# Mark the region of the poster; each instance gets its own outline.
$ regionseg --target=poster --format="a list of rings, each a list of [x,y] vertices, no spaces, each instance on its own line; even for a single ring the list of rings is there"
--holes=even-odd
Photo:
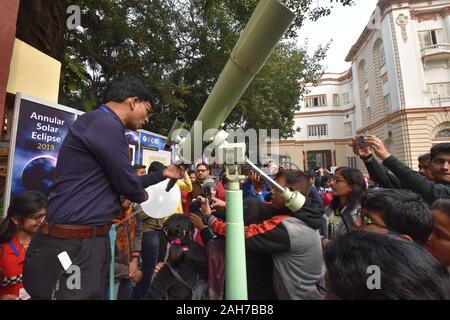
[[[149,168],[150,164],[154,161],[158,161],[167,166],[171,164],[171,152],[161,150],[157,151],[143,148],[142,151],[143,154],[142,159],[142,165],[145,165],[147,169]]]
[[[153,133],[150,133],[146,131],[140,130],[139,133],[140,134],[140,138],[139,138],[141,146],[157,150],[163,150],[166,142],[166,137],[161,136]]]
[[[171,162],[171,151],[163,151],[166,141],[166,137],[161,136],[147,131],[141,130],[139,132],[139,139],[140,145],[139,156],[140,164],[145,165],[148,170],[150,163],[154,161],[158,161],[168,166]]]
[[[58,154],[69,127],[75,120],[80,111],[37,100],[33,98],[18,94],[16,98],[15,112],[11,143],[5,199],[5,208],[9,206],[9,201],[22,192],[32,190],[39,191],[46,194],[53,183],[53,178],[56,168]]]
[[[139,132],[128,130],[126,130],[125,135],[127,142],[129,146],[129,153],[132,166],[133,165],[139,163],[139,153],[137,152],[139,149]]]

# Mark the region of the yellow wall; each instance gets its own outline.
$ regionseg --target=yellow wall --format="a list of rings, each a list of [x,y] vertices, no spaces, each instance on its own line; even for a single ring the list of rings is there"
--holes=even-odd
[[[7,92],[15,94],[19,91],[41,99],[56,103],[58,102],[59,84],[60,79],[61,63],[23,42],[15,38],[12,60],[11,59],[10,72],[7,87]]]

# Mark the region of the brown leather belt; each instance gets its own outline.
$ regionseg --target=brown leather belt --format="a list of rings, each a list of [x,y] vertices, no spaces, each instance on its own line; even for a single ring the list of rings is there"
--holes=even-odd
[[[51,237],[65,239],[85,239],[98,237],[107,235],[111,227],[111,224],[99,227],[89,226],[71,225],[59,224],[43,224],[40,229],[43,234]]]

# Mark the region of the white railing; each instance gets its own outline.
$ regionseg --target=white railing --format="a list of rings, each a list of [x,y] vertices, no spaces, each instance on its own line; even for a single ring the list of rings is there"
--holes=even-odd
[[[442,53],[446,52],[450,53],[450,44],[446,43],[440,43],[442,44],[437,44],[425,47],[421,50],[422,56],[423,57],[431,55],[438,53]]]
[[[431,101],[432,106],[450,106],[450,97],[440,97],[436,98],[432,98]]]

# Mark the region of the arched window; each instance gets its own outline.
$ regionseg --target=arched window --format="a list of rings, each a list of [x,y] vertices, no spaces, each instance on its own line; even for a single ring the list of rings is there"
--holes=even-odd
[[[435,136],[437,138],[445,138],[450,137],[450,126],[449,128],[445,128],[438,131]]]

